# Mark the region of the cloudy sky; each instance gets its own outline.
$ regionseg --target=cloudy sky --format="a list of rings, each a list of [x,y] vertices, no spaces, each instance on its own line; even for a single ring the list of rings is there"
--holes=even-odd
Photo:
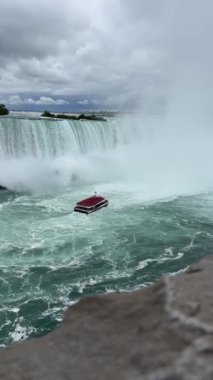
[[[212,45],[213,25],[212,21],[213,7],[213,0],[43,0],[0,0],[0,102],[5,103],[11,109],[46,109],[50,110],[107,109],[157,109],[164,106],[176,87],[181,91],[188,81],[190,86],[208,87],[210,92],[212,77],[213,53]]]

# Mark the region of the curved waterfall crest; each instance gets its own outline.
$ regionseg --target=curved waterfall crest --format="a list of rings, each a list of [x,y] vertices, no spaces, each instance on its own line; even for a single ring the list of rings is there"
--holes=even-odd
[[[103,121],[92,121],[86,120],[82,121],[68,120],[59,120],[16,118],[0,118],[0,159],[10,159],[26,157],[49,158],[72,154],[81,154],[96,151],[101,151],[111,149],[116,146],[120,138],[118,125],[117,121],[113,120],[105,122]]]

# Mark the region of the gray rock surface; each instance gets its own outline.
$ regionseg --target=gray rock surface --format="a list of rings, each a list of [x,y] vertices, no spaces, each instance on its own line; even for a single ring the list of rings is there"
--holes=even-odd
[[[63,380],[67,379],[80,380],[142,380],[209,380],[213,378],[213,256],[212,255],[205,258],[185,272],[177,275],[163,278],[154,285],[137,292],[88,297],[73,306],[66,312],[63,323],[55,331],[44,337],[22,342],[0,350],[0,379],[9,380]]]

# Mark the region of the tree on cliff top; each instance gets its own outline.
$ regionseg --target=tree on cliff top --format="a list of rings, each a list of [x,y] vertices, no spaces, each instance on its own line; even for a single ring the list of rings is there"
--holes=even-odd
[[[4,104],[0,104],[0,115],[8,115],[9,113],[9,111]]]
[[[46,109],[42,114],[41,116],[44,117],[53,117],[55,116],[48,111]]]

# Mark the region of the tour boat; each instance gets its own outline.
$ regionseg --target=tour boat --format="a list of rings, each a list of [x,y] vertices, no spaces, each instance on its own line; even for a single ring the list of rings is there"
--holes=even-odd
[[[102,208],[108,206],[109,202],[104,197],[95,195],[94,196],[87,198],[81,201],[77,202],[76,206],[74,207],[74,211],[81,213],[89,214]]]

